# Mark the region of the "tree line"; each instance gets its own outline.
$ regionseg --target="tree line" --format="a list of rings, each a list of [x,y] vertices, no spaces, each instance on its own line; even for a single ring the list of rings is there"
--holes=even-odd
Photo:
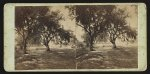
[[[116,44],[115,42],[117,38],[123,39],[127,41],[136,39],[137,34],[136,30],[134,30],[129,26],[128,25],[126,19],[127,18],[129,17],[127,12],[126,14],[123,9],[119,9],[114,5],[99,5],[101,6],[95,5],[75,5],[71,6],[65,6],[70,12],[70,16],[76,21],[76,25],[80,26],[85,31],[85,35],[84,39],[86,43],[87,47],[89,47],[92,52],[94,50],[93,45],[96,41],[101,40],[107,39],[108,40],[113,44],[113,48],[116,48]],[[31,40],[35,41],[40,40],[47,49],[47,51],[50,51],[49,43],[52,41],[56,42],[59,44],[69,43],[71,39],[72,38],[77,40],[73,34],[69,31],[64,29],[60,24],[59,22],[60,20],[64,20],[63,16],[60,13],[60,11],[53,11],[49,8],[51,7],[43,6],[17,6],[19,7],[15,7],[15,29],[19,36],[20,34],[21,38],[21,46],[24,51],[24,53],[27,53],[27,45]]]

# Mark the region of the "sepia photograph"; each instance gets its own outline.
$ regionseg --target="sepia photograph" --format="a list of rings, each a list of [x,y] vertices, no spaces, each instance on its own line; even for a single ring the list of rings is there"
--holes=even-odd
[[[103,70],[112,71],[128,71],[133,70],[138,71],[142,70],[142,71],[146,69],[146,20],[145,11],[146,7],[141,3],[137,3],[129,4],[131,3],[123,4],[110,4],[89,4],[83,3],[79,4],[75,3],[69,4],[59,4],[54,4],[17,4],[9,4],[5,5],[6,10],[5,11],[7,16],[5,23],[5,35],[5,51],[4,56],[5,70],[10,71],[34,71],[38,70],[43,71],[41,70],[52,71],[68,71],[66,70],[75,71],[105,71]],[[9,20],[10,19],[13,21],[8,22],[6,20]],[[11,14],[9,9],[13,10]]]

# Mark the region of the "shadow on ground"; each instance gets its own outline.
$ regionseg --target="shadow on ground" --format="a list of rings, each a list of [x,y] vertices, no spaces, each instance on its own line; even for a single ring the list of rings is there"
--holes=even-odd
[[[137,68],[137,63],[138,65],[137,58],[137,48],[135,47],[120,47],[116,49],[111,49],[106,51],[102,50],[91,51],[87,51],[81,52],[82,51],[77,51],[74,49],[52,49],[52,51],[47,53],[45,48],[41,49],[36,49],[28,50],[29,54],[25,55],[21,54],[17,55],[16,53],[17,58],[16,56],[15,61],[15,69],[20,70],[27,70],[44,69],[79,69],[112,69],[129,68]],[[82,54],[79,54],[80,52]],[[81,48],[80,50],[82,50]],[[78,54],[76,54],[77,52]]]

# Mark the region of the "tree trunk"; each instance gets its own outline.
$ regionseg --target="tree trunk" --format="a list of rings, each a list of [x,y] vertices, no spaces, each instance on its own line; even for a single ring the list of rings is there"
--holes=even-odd
[[[90,51],[94,51],[93,46],[94,45],[90,45]]]
[[[117,48],[115,41],[116,40],[112,41],[111,40],[112,46],[113,44],[112,48]]]
[[[62,47],[62,42],[60,42],[60,47]]]
[[[47,49],[47,51],[50,51],[49,45],[46,45]]]
[[[113,44],[113,48],[117,48],[116,45],[115,41]]]
[[[23,47],[24,54],[27,54],[27,50],[26,47],[27,49],[27,44],[26,40],[24,40]]]
[[[49,43],[50,41],[49,42],[46,38],[46,40],[44,40],[44,44],[47,49],[47,51],[50,51]]]
[[[90,51],[94,51],[93,46],[93,39],[94,38],[90,37],[90,45],[89,43],[90,47]]]

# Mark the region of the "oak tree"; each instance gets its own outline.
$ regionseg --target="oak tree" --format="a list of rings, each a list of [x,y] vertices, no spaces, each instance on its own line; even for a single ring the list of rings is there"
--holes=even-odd
[[[70,11],[74,18],[75,18],[76,22],[77,25],[83,28],[83,29],[87,35],[87,40],[89,41],[87,41],[90,49],[91,51],[95,50],[93,48],[93,44],[95,43],[96,39],[98,36],[99,35],[102,33],[106,32],[107,28],[106,28],[107,26],[105,24],[106,20],[105,16],[113,10],[115,6],[109,5],[100,5],[102,6],[94,5],[78,5],[74,6],[66,6]]]
[[[33,35],[36,34],[36,30],[38,22],[37,20],[39,16],[43,16],[46,12],[47,14],[48,8],[46,7],[42,7],[36,6],[38,7],[26,6],[16,6],[15,9],[15,29],[18,34],[19,35],[20,35],[22,39],[20,40],[22,41],[21,44],[25,54],[27,53],[27,50],[26,50],[28,42],[29,39],[33,37],[31,36],[35,36]]]
[[[132,29],[127,22],[126,18],[130,17],[127,15],[129,14],[124,11],[126,10],[115,8],[111,13],[106,16],[107,18],[107,22],[105,23],[107,26],[107,32],[109,41],[113,44],[113,48],[114,48],[118,47],[116,45],[116,40],[117,38],[122,39],[127,41],[131,40],[135,40],[137,35],[136,32],[136,30]]]
[[[38,28],[40,36],[41,36],[42,42],[47,48],[47,51],[50,51],[50,47],[49,47],[50,45],[48,44],[52,41],[56,41],[58,43],[62,43],[63,41],[67,43],[71,42],[70,41],[71,36],[70,35],[69,31],[63,29],[60,24],[59,21],[63,19],[63,17],[61,16],[59,11],[53,11],[49,10],[49,14],[48,12],[46,15],[39,17],[39,28]]]

